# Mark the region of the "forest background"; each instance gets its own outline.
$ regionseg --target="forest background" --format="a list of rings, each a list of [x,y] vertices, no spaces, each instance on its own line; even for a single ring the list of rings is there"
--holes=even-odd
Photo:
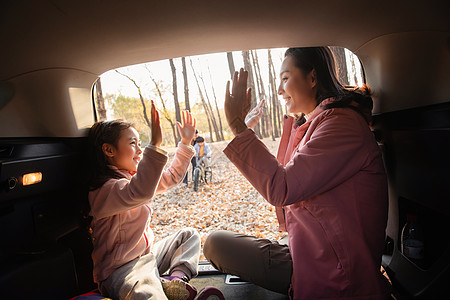
[[[196,118],[199,135],[204,137],[209,143],[232,139],[232,134],[226,123],[223,105],[226,81],[231,79],[234,72],[242,67],[249,71],[248,86],[252,88],[252,108],[261,100],[266,99],[263,116],[254,131],[261,138],[269,137],[274,140],[281,135],[282,120],[287,108],[278,99],[279,70],[286,48],[268,49],[229,52],[177,58],[124,67],[109,71],[101,75],[94,86],[97,120],[122,119],[135,123],[144,146],[149,142],[151,133],[150,128],[150,100],[154,100],[161,117],[161,124],[163,135],[163,146],[176,146],[180,138],[175,122],[181,122],[181,110],[189,110]],[[360,65],[356,56],[346,49],[339,47],[331,47],[336,58],[339,77],[345,85],[360,85],[362,81]]]

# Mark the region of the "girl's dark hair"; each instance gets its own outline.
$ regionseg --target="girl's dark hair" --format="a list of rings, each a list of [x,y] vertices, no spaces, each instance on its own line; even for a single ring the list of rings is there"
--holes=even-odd
[[[331,97],[335,97],[335,101],[324,105],[324,109],[328,109],[340,107],[347,107],[355,110],[361,114],[369,124],[371,119],[371,115],[373,104],[369,87],[365,85],[360,88],[355,88],[349,89],[344,87],[339,81],[336,75],[336,64],[334,56],[328,47],[303,47],[301,48],[290,48],[286,50],[285,57],[290,56],[294,59],[295,65],[299,68],[306,74],[315,69],[317,84],[317,92],[316,96],[317,104],[320,104],[324,100]],[[298,121],[304,123],[304,116],[301,116]]]
[[[104,121],[96,122],[90,129],[88,134],[87,157],[87,165],[89,171],[87,181],[88,188],[86,190],[86,195],[85,200],[81,204],[80,224],[89,242],[89,252],[93,249],[91,236],[92,232],[91,223],[93,217],[90,214],[90,206],[87,193],[90,191],[100,188],[105,182],[111,178],[123,178],[124,176],[108,167],[108,161],[103,152],[102,147],[105,142],[116,147],[121,135],[122,130],[132,127],[132,123],[125,122],[121,120],[114,120],[112,121]]]
[[[133,127],[133,124],[122,120],[114,120],[112,121],[103,121],[97,122],[90,128],[88,136],[88,156],[90,172],[89,173],[89,189],[94,190],[100,188],[108,179],[115,178],[117,179],[125,177],[108,166],[108,161],[102,149],[103,144],[106,143],[110,144],[116,147],[122,131],[131,127]]]

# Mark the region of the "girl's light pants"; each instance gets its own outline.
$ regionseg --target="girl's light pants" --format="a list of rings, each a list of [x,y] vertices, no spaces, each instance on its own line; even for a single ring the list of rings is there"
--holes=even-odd
[[[122,300],[160,299],[167,300],[161,285],[160,274],[164,274],[165,272],[182,271],[190,278],[195,277],[198,273],[198,265],[201,245],[199,233],[194,228],[185,228],[172,235],[169,236],[154,244],[150,253],[135,259],[117,269],[104,281],[99,286],[103,295],[116,299]]]

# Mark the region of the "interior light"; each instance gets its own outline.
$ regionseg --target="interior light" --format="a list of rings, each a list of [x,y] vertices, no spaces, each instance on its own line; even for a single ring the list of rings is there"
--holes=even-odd
[[[30,185],[38,183],[42,181],[42,173],[40,172],[36,172],[32,173],[24,174],[23,177],[22,182],[23,186]]]

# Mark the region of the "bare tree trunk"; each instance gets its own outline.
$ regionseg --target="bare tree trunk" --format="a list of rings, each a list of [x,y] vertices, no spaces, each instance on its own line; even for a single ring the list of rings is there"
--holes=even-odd
[[[232,52],[227,52],[227,57],[228,63],[230,74],[231,79],[232,79],[235,72],[235,68],[233,56]]]
[[[338,77],[340,82],[344,85],[349,85],[349,78],[347,69],[346,60],[345,49],[341,47],[333,46],[328,47],[330,48],[335,57],[337,70],[336,71]]]
[[[258,85],[259,97],[259,101],[263,101],[262,100],[267,98],[264,86],[264,83],[262,79],[258,56],[256,50],[252,50],[254,51],[251,51],[253,64],[254,65],[256,81]],[[267,111],[268,110],[264,109],[263,114],[261,118],[261,131],[263,137],[267,137],[269,135],[268,132],[268,118]]]
[[[272,95],[273,93],[270,84],[269,85],[269,93],[268,98],[266,101],[265,108],[267,112],[268,116],[268,122],[269,126],[268,131],[269,131],[273,141],[275,141],[275,136],[273,120],[272,115],[273,117],[273,112],[274,106],[272,102],[273,97]],[[269,75],[269,80],[271,80],[270,77]]]
[[[256,97],[254,81],[252,68],[250,60],[250,52],[248,51],[242,51],[242,54],[244,63],[244,67],[248,72],[248,85],[250,89],[251,87],[251,106],[252,108],[256,106]],[[257,124],[254,129],[254,130],[257,135],[257,136],[261,138],[260,126],[261,125]]]
[[[172,132],[174,141],[174,145],[177,146],[179,139],[178,135],[178,131],[176,130],[176,126],[174,122],[173,122],[167,109],[165,105],[165,101],[160,90],[159,85],[154,78],[150,76],[150,77],[154,84],[160,99],[163,107],[163,111],[162,113],[164,117],[169,123],[172,129]]]
[[[95,83],[96,91],[96,103],[98,115],[98,119],[99,121],[103,121],[107,119],[107,115],[105,105],[105,100],[103,96],[102,89],[101,81],[100,76]]]
[[[276,117],[277,121],[278,131],[277,137],[281,136],[282,129],[284,116],[286,114],[283,112],[283,108],[279,100],[277,94],[278,96],[276,85],[274,81],[275,89],[274,100],[276,104],[277,110]],[[273,74],[276,74],[274,67],[272,63],[272,70]],[[285,109],[287,115],[287,109],[285,106]]]
[[[149,73],[150,78],[154,84],[157,92],[162,104],[163,108],[162,114],[164,118],[168,121],[172,129],[173,138],[174,142],[174,144],[176,147],[178,143],[177,134],[178,136],[178,131],[176,130],[176,126],[174,122],[172,120],[168,110],[167,109],[165,105],[165,101],[162,95],[161,90],[158,83],[156,81],[151,74],[150,70],[149,70],[146,65],[145,67]]]
[[[211,142],[213,142],[213,132],[211,124],[211,119],[212,119],[211,115],[210,110],[206,102],[202,91],[196,74],[195,70],[193,66],[192,60],[190,60],[191,67],[195,78],[200,96],[202,103],[204,109],[207,116],[208,123],[209,127],[210,135]]]
[[[357,84],[358,86],[358,78],[357,74],[356,63],[360,63],[359,60],[355,60],[354,56],[350,56],[349,59],[351,63],[351,76],[349,77],[353,78],[355,87]]]
[[[206,102],[207,107],[211,122],[213,126],[216,139],[216,141],[219,141],[220,139],[219,129],[217,124],[215,116],[212,108],[211,103],[206,87],[202,74],[201,73],[198,75],[202,83],[206,98],[207,101]]]
[[[278,125],[276,120],[277,108],[277,102],[276,104],[277,98],[277,94],[275,80],[275,75],[273,72],[273,63],[272,59],[271,52],[272,51],[268,50],[268,56],[269,78],[269,88],[271,92],[270,103],[271,101],[271,112],[270,116],[272,127],[272,140],[275,140],[276,137],[278,137]]]
[[[187,71],[186,66],[185,57],[182,57],[182,66],[184,83],[184,87],[185,103],[185,110],[189,111],[190,113],[191,109],[190,106],[189,93],[189,89],[187,75]]]
[[[278,99],[278,94],[275,79],[276,74],[270,50],[269,51],[268,55],[269,65],[269,74],[271,74],[271,78],[272,96],[272,100],[273,110],[272,108],[273,116],[272,114],[274,133],[275,137],[279,137],[281,134],[282,123],[283,117],[283,113],[281,105]]]
[[[181,124],[181,116],[179,102],[178,97],[177,86],[177,82],[176,69],[174,64],[173,59],[169,59],[169,61],[172,73],[172,79],[173,93],[174,99],[175,113],[176,121],[180,122]],[[181,138],[179,135],[178,131],[176,131],[177,141],[178,142]]]
[[[127,78],[134,84],[138,91],[141,102],[143,108],[143,112],[144,118],[148,127],[151,128],[151,123],[148,117],[144,99],[142,95],[140,87],[137,84],[132,78],[125,74],[120,72],[117,70],[115,70],[117,73]]]
[[[212,90],[215,104],[216,110],[218,116],[219,122],[219,131],[220,139],[218,140],[223,141],[224,139],[223,131],[223,127],[222,125],[220,113],[217,102],[217,98],[215,92],[214,86],[212,84],[211,86]],[[208,71],[211,83],[212,82],[213,82],[211,73],[208,64]]]

